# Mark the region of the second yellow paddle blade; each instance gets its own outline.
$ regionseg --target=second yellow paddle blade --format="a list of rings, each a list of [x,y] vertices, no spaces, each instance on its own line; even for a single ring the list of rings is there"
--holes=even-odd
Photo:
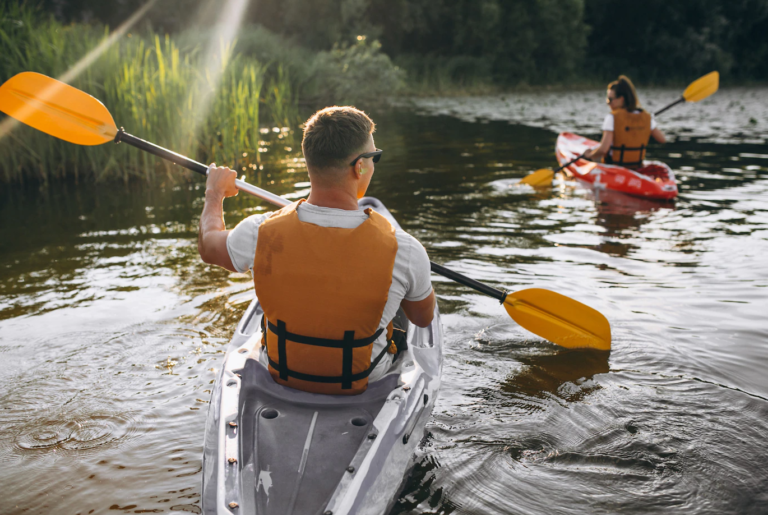
[[[683,96],[687,102],[697,102],[706,98],[715,93],[719,87],[719,73],[714,71],[698,79],[689,85],[684,92]]]
[[[534,187],[546,186],[551,185],[553,179],[554,173],[552,170],[546,169],[540,169],[527,176],[520,181],[519,180],[519,184],[527,184]]]
[[[545,289],[526,289],[507,295],[503,305],[511,317],[522,327],[554,343],[567,348],[590,348],[607,351],[611,349],[611,331],[609,322],[602,314],[590,307],[570,298]]]
[[[55,79],[33,72],[23,72],[13,77],[0,86],[0,111],[36,129],[69,142],[81,145],[97,145],[114,140],[117,130],[114,120],[105,106],[99,101],[86,93]]]

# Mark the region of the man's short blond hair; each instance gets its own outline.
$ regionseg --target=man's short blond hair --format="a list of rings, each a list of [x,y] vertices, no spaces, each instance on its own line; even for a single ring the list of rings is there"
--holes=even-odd
[[[312,171],[320,171],[332,169],[342,169],[349,166],[350,156],[364,152],[371,134],[375,131],[375,123],[362,111],[350,106],[335,106],[322,109],[311,116],[305,124],[303,134],[302,149],[308,168]]]

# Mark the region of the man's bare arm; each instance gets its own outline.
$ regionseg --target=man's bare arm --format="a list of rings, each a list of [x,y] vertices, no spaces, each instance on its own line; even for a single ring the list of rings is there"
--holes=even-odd
[[[425,327],[429,326],[433,319],[436,300],[434,290],[433,290],[428,297],[420,301],[408,301],[404,299],[401,302],[401,306],[407,317],[411,322],[420,327]]]
[[[223,202],[224,198],[237,195],[238,191],[234,182],[237,175],[235,171],[225,167],[216,167],[212,164],[209,171],[206,183],[205,202],[200,220],[198,247],[199,254],[205,263],[216,265],[231,271],[236,271],[229,255],[226,244],[229,231],[226,230],[223,214]]]

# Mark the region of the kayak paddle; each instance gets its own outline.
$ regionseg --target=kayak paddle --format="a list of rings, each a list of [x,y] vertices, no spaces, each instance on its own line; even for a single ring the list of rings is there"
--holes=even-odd
[[[681,103],[688,102],[698,102],[714,94],[719,89],[719,73],[714,71],[698,79],[690,84],[685,90],[680,98],[654,113],[655,117],[671,108]],[[544,169],[540,169],[522,179],[518,184],[527,184],[534,187],[547,186],[551,184],[554,174],[581,159],[582,155],[554,170]]]
[[[719,72],[714,71],[698,79],[690,84],[685,90],[680,98],[661,109],[655,112],[655,117],[676,105],[686,102],[698,102],[714,94],[719,88]]]
[[[100,101],[84,92],[62,82],[34,72],[23,72],[13,77],[0,86],[0,110],[31,127],[63,140],[80,145],[97,145],[109,142],[125,143],[172,162],[202,175],[207,175],[207,166],[129,134],[118,128],[108,110]],[[552,342],[567,348],[590,348],[609,351],[611,347],[611,332],[609,322],[601,313],[571,298],[543,289],[528,289],[510,293],[496,289],[434,263],[430,263],[432,271],[499,300],[513,319],[522,327]],[[289,205],[289,200],[236,178],[235,184],[237,188],[279,207]]]
[[[527,184],[534,187],[543,186],[549,186],[552,182],[555,173],[556,173],[567,167],[581,159],[584,158],[584,153],[565,164],[553,170],[547,169],[540,169],[525,177],[525,178],[518,182],[518,184]]]

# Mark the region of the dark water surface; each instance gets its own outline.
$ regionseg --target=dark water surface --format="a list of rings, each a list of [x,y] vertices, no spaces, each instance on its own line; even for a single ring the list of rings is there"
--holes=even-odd
[[[660,203],[611,194],[599,196],[565,180],[541,191],[513,186],[528,171],[553,164],[554,133],[527,119],[531,126],[514,125],[487,99],[477,99],[477,111],[491,114],[467,120],[450,101],[378,114],[376,144],[387,152],[377,167],[371,192],[387,204],[404,227],[422,241],[435,261],[502,288],[546,287],[582,301],[607,315],[615,335],[611,354],[561,350],[518,327],[494,301],[435,276],[447,339],[442,390],[417,465],[392,513],[644,513],[670,510],[691,513],[765,513],[768,509],[768,214],[768,155],[765,117],[744,127],[671,123],[674,142],[653,149],[653,156],[671,164],[681,181],[681,197],[674,203]],[[155,190],[116,186],[55,187],[43,192],[3,189],[0,203],[0,513],[69,513],[200,512],[201,459],[205,418],[211,387],[228,339],[252,295],[249,276],[208,268],[197,258],[195,237],[203,190],[195,183]],[[307,180],[294,133],[276,132],[264,137],[264,171],[247,179],[279,193],[306,194]],[[228,226],[269,207],[243,195],[225,203]],[[555,100],[547,115],[559,129],[569,121]],[[725,101],[709,105],[713,119],[730,109]],[[602,114],[597,94],[592,115]],[[765,101],[766,90],[749,90]]]

